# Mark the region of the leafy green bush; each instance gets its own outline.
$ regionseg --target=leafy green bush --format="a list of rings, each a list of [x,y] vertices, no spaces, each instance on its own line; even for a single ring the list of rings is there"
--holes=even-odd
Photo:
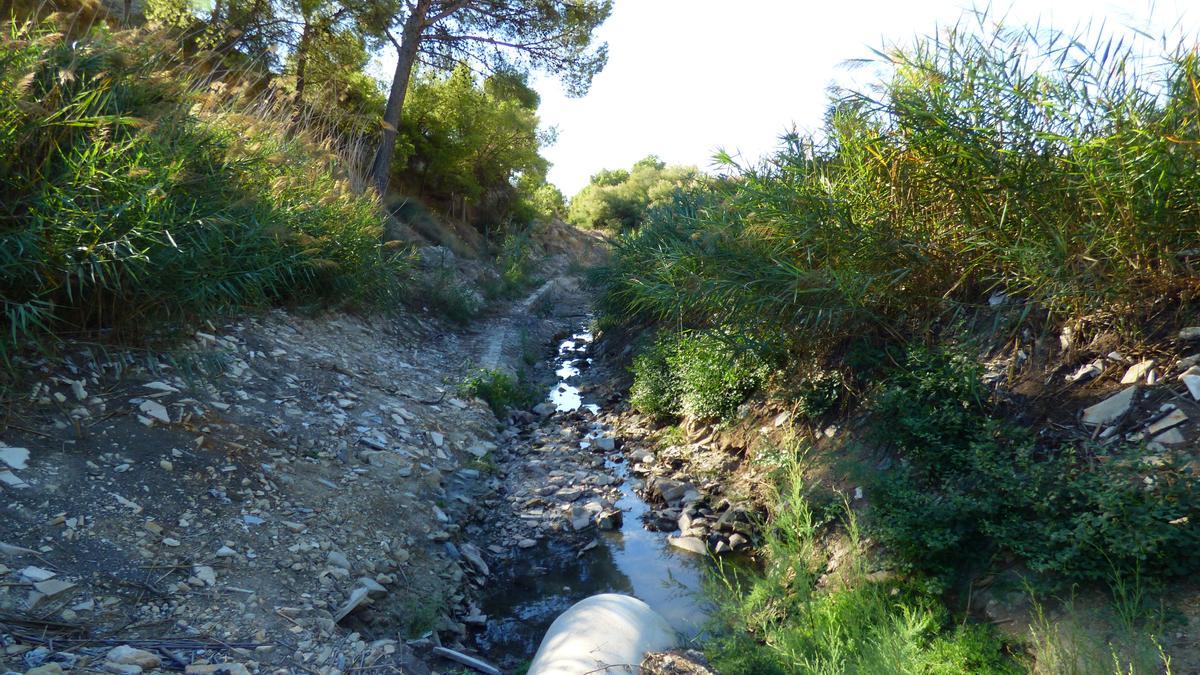
[[[536,398],[536,393],[528,383],[503,371],[495,369],[481,369],[467,378],[460,386],[460,390],[465,396],[477,397],[485,401],[498,417],[513,409],[519,409],[532,405]]]
[[[844,378],[840,372],[833,370],[820,372],[806,378],[801,382],[794,393],[798,413],[804,417],[813,420],[817,419],[832,410],[840,398],[845,385]]]
[[[288,129],[264,114],[249,114],[231,98],[182,86],[159,34],[127,31],[114,36],[100,31],[69,40],[46,29],[12,27],[0,63],[0,273],[0,355],[5,358],[21,345],[62,332],[127,336],[166,322],[176,324],[226,311],[278,302],[331,303],[389,301],[398,289],[399,259],[380,246],[381,220],[372,198],[353,191],[347,165],[315,129]]]
[[[635,409],[660,421],[677,416],[681,411],[681,393],[679,383],[673,371],[670,362],[675,346],[672,340],[660,340],[634,358],[631,369],[634,379],[630,389],[630,402]]]
[[[747,397],[766,382],[769,371],[767,363],[743,340],[725,331],[709,331],[702,333],[664,335],[650,348],[635,357],[631,369],[635,378],[630,392],[632,405],[641,412],[662,419],[684,414],[703,419],[728,420]]]
[[[680,390],[680,407],[683,413],[699,419],[730,419],[735,413],[737,408],[748,396],[765,383],[769,370],[763,360],[741,340],[723,331],[711,331],[685,335],[679,339],[669,363]]]
[[[1200,561],[1187,553],[1200,543],[1200,529],[1192,524],[1200,514],[1200,496],[1193,476],[1177,461],[1146,458],[1143,448],[1041,448],[1022,430],[989,417],[977,365],[960,352],[913,349],[903,367],[889,379],[874,406],[882,438],[898,449],[903,464],[876,477],[874,511],[881,537],[915,567],[942,577],[972,558],[965,551],[979,556],[997,549],[1016,555],[1036,571],[1049,573],[1065,583],[1106,581],[1115,576],[1141,575],[1149,578],[1187,575],[1200,570]]]

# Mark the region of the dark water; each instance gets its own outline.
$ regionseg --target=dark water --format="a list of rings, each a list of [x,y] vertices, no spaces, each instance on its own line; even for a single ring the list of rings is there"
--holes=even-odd
[[[477,636],[477,645],[485,655],[508,666],[532,657],[546,629],[559,614],[579,600],[598,593],[615,592],[636,596],[664,616],[686,641],[699,635],[711,609],[700,593],[702,578],[711,563],[708,559],[669,546],[665,533],[647,531],[640,518],[650,507],[633,492],[638,480],[628,474],[627,463],[608,462],[607,470],[622,479],[617,505],[624,512],[623,525],[617,532],[596,532],[599,545],[580,554],[574,546],[547,541],[522,552],[515,565],[523,565],[508,579],[498,580],[492,592],[483,598],[482,611],[492,618],[485,631]],[[584,330],[561,343],[556,364],[559,381],[547,396],[561,411],[588,410],[598,413],[599,407],[586,401],[575,381],[581,373],[580,365],[591,365],[587,352],[593,337]],[[597,422],[592,433],[602,431]]]

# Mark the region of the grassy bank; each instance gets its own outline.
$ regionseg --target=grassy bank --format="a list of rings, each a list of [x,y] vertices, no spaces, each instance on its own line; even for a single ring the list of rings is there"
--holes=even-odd
[[[216,314],[277,303],[333,304],[387,301],[397,292],[399,260],[380,246],[381,220],[373,199],[356,190],[344,140],[289,121],[269,103],[269,92],[254,93],[252,73],[216,75],[222,65],[196,56],[185,60],[166,34],[143,30],[112,32],[100,26],[68,38],[53,25],[13,24],[6,25],[0,60],[0,250],[0,295],[3,299],[0,357],[8,361],[17,350],[34,345],[50,348],[59,337],[136,337],[148,329],[175,326]]]
[[[779,462],[772,472],[772,511],[762,534],[761,567],[753,571],[725,564],[710,590],[718,602],[718,636],[707,648],[715,666],[723,673],[946,673],[1017,673],[1019,665],[1003,642],[989,626],[956,623],[938,599],[916,584],[870,570],[867,549],[856,511],[843,499],[813,489],[805,474],[806,452],[797,444],[776,451]]]
[[[749,576],[726,576],[722,633],[712,650],[728,672],[1140,672],[1169,670],[1169,659],[1154,645],[1164,629],[1153,608],[1166,587],[1194,574],[1200,510],[1196,481],[1183,453],[1148,452],[1143,441],[1089,439],[1027,426],[1042,413],[1022,410],[985,380],[982,356],[1019,365],[1034,342],[1054,340],[1065,324],[1146,341],[1176,331],[1194,306],[1200,128],[1200,60],[1186,48],[1147,55],[1116,36],[1076,36],[993,27],[980,20],[880,54],[881,80],[866,92],[838,92],[820,134],[787,136],[776,154],[757,166],[739,166],[726,157],[727,177],[650,209],[639,228],[617,238],[611,264],[598,271],[603,322],[638,327],[648,335],[633,364],[632,405],[646,415],[735,425],[752,393],[782,402],[816,433],[832,421],[853,428],[837,455],[816,459],[850,465],[847,472],[871,497],[864,513],[814,507],[795,476],[784,477],[764,529],[762,568]],[[1044,619],[1010,645],[962,617],[975,581],[1002,572],[1028,579],[1024,597],[1068,597],[1078,590],[1106,593],[1123,635],[1073,653],[1053,619]],[[870,539],[871,570],[889,572],[888,583],[850,564],[831,587],[822,582],[824,536],[841,531],[852,551]],[[952,617],[942,602],[967,595]]]

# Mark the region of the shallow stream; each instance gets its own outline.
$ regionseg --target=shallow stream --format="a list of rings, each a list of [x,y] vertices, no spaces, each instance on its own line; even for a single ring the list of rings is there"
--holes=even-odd
[[[576,545],[546,540],[523,553],[525,566],[483,598],[482,611],[493,619],[477,638],[479,648],[492,658],[517,661],[531,658],[550,623],[563,611],[581,599],[598,593],[613,592],[628,594],[641,599],[666,618],[685,641],[699,636],[711,610],[701,593],[702,578],[711,562],[707,559],[669,546],[666,533],[649,531],[643,526],[642,515],[651,509],[635,492],[640,480],[629,474],[628,462],[606,461],[606,470],[621,479],[618,507],[623,511],[622,526],[614,532],[596,532],[598,545],[580,553]],[[560,412],[585,410],[596,416],[602,409],[581,393],[579,379],[592,363],[588,354],[593,336],[584,329],[560,343],[555,363],[558,379],[547,396]],[[596,421],[593,432],[598,432],[602,424]]]

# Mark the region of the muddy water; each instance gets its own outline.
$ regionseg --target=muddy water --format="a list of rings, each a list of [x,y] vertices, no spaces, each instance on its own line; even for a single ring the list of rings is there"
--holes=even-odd
[[[545,541],[523,553],[525,567],[483,599],[482,611],[494,619],[476,640],[482,652],[502,663],[513,664],[531,658],[551,621],[576,601],[597,593],[620,592],[640,598],[665,617],[686,641],[700,635],[710,610],[701,593],[701,581],[711,561],[668,545],[665,534],[644,529],[641,516],[651,508],[634,493],[641,481],[628,473],[628,463],[607,461],[607,470],[622,479],[617,505],[624,513],[622,528],[612,532],[597,532],[597,547],[577,554],[577,546]],[[556,364],[557,381],[547,396],[559,411],[569,412],[583,409],[595,415],[602,409],[581,393],[578,381],[592,363],[588,355],[592,334],[582,330],[560,344]],[[596,421],[592,433],[600,433],[602,425]]]

